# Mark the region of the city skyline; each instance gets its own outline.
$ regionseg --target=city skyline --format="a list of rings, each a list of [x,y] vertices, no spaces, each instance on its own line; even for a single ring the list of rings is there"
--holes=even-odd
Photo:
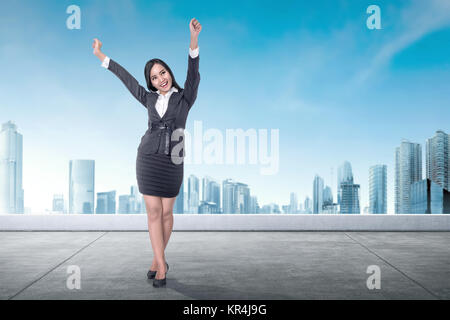
[[[198,1],[192,4],[168,1],[136,2],[118,0],[110,3],[79,0],[82,21],[80,30],[68,30],[65,23],[67,4],[44,0],[37,2],[14,1],[5,3],[0,14],[2,41],[0,59],[7,62],[0,87],[1,123],[13,118],[24,137],[23,188],[25,192],[25,205],[38,212],[48,208],[54,194],[66,189],[67,164],[70,159],[96,159],[97,190],[116,190],[118,194],[127,194],[129,186],[135,184],[135,165],[137,146],[147,127],[146,111],[129,94],[120,82],[101,67],[91,48],[92,38],[97,37],[102,41],[105,54],[121,63],[141,84],[145,83],[143,72],[145,62],[154,57],[160,57],[169,64],[179,82],[185,77],[189,42],[188,21],[195,16],[205,27],[199,40],[201,81],[197,101],[188,118],[186,129],[191,131],[195,120],[203,121],[205,129],[279,129],[280,145],[279,173],[269,176],[260,175],[258,165],[186,165],[186,174],[215,176],[219,181],[229,178],[245,181],[264,203],[289,204],[292,190],[303,200],[306,195],[312,197],[311,182],[318,173],[337,196],[337,183],[331,172],[346,160],[350,162],[360,190],[361,210],[369,204],[369,167],[378,163],[387,165],[388,213],[394,212],[395,149],[403,137],[425,146],[428,138],[438,129],[449,132],[450,104],[450,12],[447,2],[409,0],[400,2],[378,1],[382,19],[382,30],[369,30],[366,25],[368,2],[354,1],[335,2],[331,8],[328,1],[304,2],[284,1],[257,6],[253,3]],[[64,49],[64,54],[50,49],[55,47]],[[25,92],[27,100],[19,99]]]
[[[308,202],[309,194],[304,195],[304,203],[295,192],[290,192],[288,204],[259,201],[256,195],[250,193],[250,189],[247,184],[228,178],[222,181],[222,189],[216,179],[206,175],[200,180],[196,175],[190,174],[187,179],[187,190],[184,190],[184,181],[181,187],[174,213],[256,213],[262,212],[301,213],[309,213]],[[424,206],[419,201],[417,188],[411,191],[413,184],[420,181],[430,180],[445,190],[443,196],[447,200],[450,162],[450,135],[441,130],[437,130],[435,136],[426,140],[426,152],[422,153],[422,145],[403,139],[395,151],[396,166],[395,171],[395,213],[410,213]],[[53,194],[52,209],[44,211],[59,211],[71,213],[116,213],[144,213],[145,203],[136,185],[132,184],[130,194],[119,194],[116,207],[116,190],[105,192],[95,192],[95,160],[83,159],[69,159],[68,209],[64,200],[64,193]],[[351,162],[345,161],[338,167],[337,182],[337,195],[334,199],[332,188],[325,184],[324,179],[316,174],[313,181],[312,200],[312,214],[331,213],[351,213],[355,214],[372,213],[386,213],[387,175],[387,166],[378,164],[369,167],[369,183],[370,203],[363,207],[360,203],[360,184],[355,184]],[[22,143],[23,137],[17,130],[17,126],[10,120],[2,125],[0,149],[2,180],[14,179],[9,184],[18,189],[23,203],[22,175],[12,176],[4,173],[10,171],[8,163],[13,163],[15,169],[11,172],[20,172],[20,165],[15,165],[22,162]],[[4,208],[9,190],[4,188],[1,195]],[[413,192],[415,196],[415,209],[411,210],[410,199]],[[24,213],[23,204],[19,204],[19,210],[14,209],[12,213]],[[426,179],[423,180],[422,171],[426,171]],[[11,162],[11,149],[14,154]],[[424,163],[427,170],[421,169]],[[180,211],[181,202],[184,210]],[[425,161],[421,160],[424,155]],[[445,208],[449,205],[444,203]]]

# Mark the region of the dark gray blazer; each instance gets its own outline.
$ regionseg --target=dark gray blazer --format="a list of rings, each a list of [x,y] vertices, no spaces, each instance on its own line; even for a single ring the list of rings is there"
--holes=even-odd
[[[161,119],[155,107],[158,96],[158,92],[148,91],[142,86],[138,82],[126,69],[112,59],[110,59],[108,69],[114,73],[125,85],[134,97],[143,105],[148,109],[148,129],[142,138],[138,149],[138,153],[150,154],[159,153],[170,155],[173,146],[184,140],[184,134],[180,135],[179,141],[172,141],[171,136],[173,131],[180,128],[184,129],[189,111],[196,99],[200,80],[199,67],[199,56],[192,58],[189,54],[187,77],[184,85],[184,89],[172,93],[169,99],[168,108]],[[184,156],[184,152],[180,152],[177,156]]]

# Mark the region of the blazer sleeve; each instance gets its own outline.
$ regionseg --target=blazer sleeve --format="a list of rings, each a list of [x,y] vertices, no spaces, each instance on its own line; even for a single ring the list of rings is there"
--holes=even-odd
[[[189,54],[188,62],[188,66],[187,77],[184,86],[184,96],[188,104],[188,108],[190,109],[194,103],[197,97],[197,93],[200,80],[199,67],[199,56],[192,58]]]
[[[124,68],[120,64],[116,62],[112,59],[110,59],[108,69],[116,75],[124,84],[130,92],[140,103],[146,107],[147,97],[148,93],[146,89],[138,83],[138,81]]]

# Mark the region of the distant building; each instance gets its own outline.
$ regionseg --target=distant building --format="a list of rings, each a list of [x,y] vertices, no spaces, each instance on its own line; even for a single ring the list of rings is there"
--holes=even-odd
[[[94,195],[95,173],[95,160],[70,160],[69,165],[69,213],[75,213],[94,214]]]
[[[353,184],[353,177],[352,168],[350,162],[346,161],[344,161],[342,165],[338,167],[337,188],[337,204],[340,205],[341,203],[341,183],[346,182],[352,182]]]
[[[427,139],[426,144],[426,178],[432,180],[446,190],[450,190],[450,136],[443,131],[438,130],[433,138]]]
[[[333,203],[333,197],[331,188],[328,186],[326,186],[323,191],[323,205],[325,206],[332,205]]]
[[[218,212],[217,204],[214,202],[209,202],[201,201],[199,208],[199,214],[214,214]]]
[[[307,214],[311,214],[312,212],[312,201],[308,196],[305,198],[304,205],[304,213]]]
[[[338,212],[338,205],[335,203],[331,203],[333,204],[324,205],[322,210],[322,214],[337,214]]]
[[[340,214],[360,214],[359,191],[360,185],[356,184],[352,182],[342,182],[340,187],[341,191],[341,195]]]
[[[298,199],[296,194],[292,192],[290,195],[290,202],[288,210],[288,213],[293,214],[297,213],[298,211]]]
[[[255,214],[259,213],[259,208],[258,201],[256,196],[250,196],[250,214]]]
[[[387,165],[375,165],[370,167],[369,172],[369,208],[368,212],[372,214],[387,214]]]
[[[213,213],[219,213],[220,211],[220,185],[210,177],[207,176],[202,179],[202,198],[204,202],[211,202],[216,204],[215,207],[215,212]]]
[[[176,198],[174,205],[174,209],[173,212],[177,214],[183,214],[184,212],[184,181],[183,181],[180,188],[179,193]]]
[[[138,187],[134,185],[130,187],[130,211],[129,213],[137,214],[141,213],[141,210],[142,196],[139,192]]]
[[[400,147],[396,147],[395,160],[396,158],[395,183],[395,213],[403,213],[407,214],[411,212],[410,207],[410,187],[414,182],[422,180],[422,158],[421,145],[416,143],[412,143],[406,140],[402,140]]]
[[[232,214],[237,212],[237,204],[235,188],[235,184],[233,180],[231,179],[227,179],[222,182],[222,199],[223,203],[222,206],[223,210],[222,210],[224,214]]]
[[[194,175],[190,175],[188,179],[188,212],[192,214],[198,213],[199,201],[199,195],[200,197],[199,190],[199,179]]]
[[[322,213],[323,207],[323,194],[324,184],[323,180],[320,176],[316,175],[314,179],[313,186],[313,212],[314,214],[318,214]]]
[[[97,201],[96,214],[115,214],[116,212],[116,191],[112,191],[108,192],[105,192],[97,193]]]
[[[274,203],[269,203],[271,204],[265,205],[261,208],[260,213],[265,214],[279,214],[281,213],[278,205]]]
[[[0,133],[0,213],[15,213],[24,214],[24,191],[22,186],[23,146],[23,136],[17,131],[17,127],[13,122],[9,121],[1,125],[2,127]]]
[[[131,202],[130,200],[131,196],[129,195],[120,195],[119,198],[119,202],[118,213],[121,214],[128,214],[132,213],[131,210]]]
[[[65,213],[64,202],[64,198],[63,194],[56,194],[53,196],[53,200],[52,211],[55,213]]]
[[[450,213],[450,193],[441,186],[435,182],[429,179],[425,179],[423,180],[414,182],[411,186],[410,191],[410,198],[411,212],[409,213],[416,214],[446,214]]]
[[[244,214],[248,214],[250,210],[250,190],[247,184],[236,182],[235,185],[235,191],[236,195],[235,198],[237,202],[236,205],[237,211],[234,213]]]

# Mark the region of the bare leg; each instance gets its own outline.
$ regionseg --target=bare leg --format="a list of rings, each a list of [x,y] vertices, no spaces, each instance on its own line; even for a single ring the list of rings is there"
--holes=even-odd
[[[167,198],[161,197],[162,203],[162,217],[163,233],[164,245],[164,249],[166,248],[173,229],[173,209],[176,197],[171,198]],[[150,270],[156,270],[157,266],[156,257],[154,257]]]
[[[174,198],[162,198],[163,212],[162,220],[163,222],[164,238],[165,244],[167,247],[167,244],[170,238],[173,228],[173,209],[176,197],[172,197]]]
[[[148,220],[148,226],[152,248],[153,248],[154,257],[156,261],[156,268],[157,272],[156,279],[163,279],[165,275],[166,269],[164,251],[164,239],[163,235],[162,214],[162,204],[161,197],[152,196],[144,195],[144,200],[146,205]]]

